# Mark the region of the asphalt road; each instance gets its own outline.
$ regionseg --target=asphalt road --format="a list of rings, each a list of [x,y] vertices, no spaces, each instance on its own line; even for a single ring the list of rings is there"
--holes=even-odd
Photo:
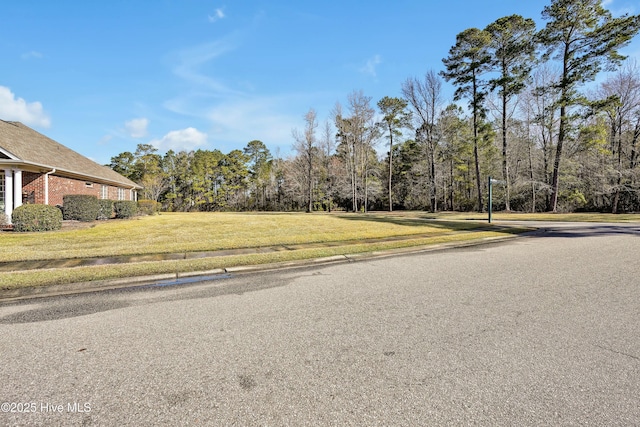
[[[205,283],[168,287],[158,286],[0,304],[0,425],[260,425],[413,426],[436,425],[640,425],[640,225],[547,224],[548,232],[501,244],[379,259],[328,266],[230,277]]]

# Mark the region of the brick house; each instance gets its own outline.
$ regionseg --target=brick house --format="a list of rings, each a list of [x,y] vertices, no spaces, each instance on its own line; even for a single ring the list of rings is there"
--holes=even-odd
[[[85,194],[94,195],[100,199],[123,200],[137,200],[137,193],[142,187],[107,167],[100,165],[19,122],[6,121],[0,120],[0,214],[4,211],[9,222],[14,208],[27,203],[55,205],[62,205],[64,195],[75,194]]]

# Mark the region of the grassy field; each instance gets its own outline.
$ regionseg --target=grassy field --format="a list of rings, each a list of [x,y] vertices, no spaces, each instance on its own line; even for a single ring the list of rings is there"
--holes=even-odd
[[[436,222],[427,220],[424,214],[413,213],[390,215],[309,214],[293,213],[164,213],[156,216],[141,217],[129,220],[96,221],[89,228],[40,233],[1,233],[0,262],[26,260],[59,259],[204,251],[311,243],[340,242],[401,236],[434,234],[475,229],[479,224],[464,222]]]
[[[255,213],[164,213],[160,215],[126,220],[101,221],[44,233],[0,233],[0,264],[21,261],[62,260],[103,257],[203,252],[249,248],[279,247],[284,249],[265,253],[238,254],[194,259],[137,262],[69,268],[52,268],[41,270],[12,271],[0,273],[0,289],[101,280],[155,274],[201,271],[238,266],[280,262],[394,249],[501,236],[523,230],[506,230],[486,224],[486,214],[448,213],[434,215],[422,212],[399,212],[393,213],[347,214]],[[616,221],[640,221],[640,215],[562,214],[506,214],[496,213],[493,219],[501,220]]]

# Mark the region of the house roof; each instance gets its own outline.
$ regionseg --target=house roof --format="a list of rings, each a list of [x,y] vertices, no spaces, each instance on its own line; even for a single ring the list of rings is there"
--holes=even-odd
[[[120,185],[125,187],[138,189],[143,188],[132,181],[109,168],[99,164],[30,128],[19,122],[0,120],[0,163],[20,163],[34,167],[47,168],[49,171],[55,169],[57,175],[68,175],[87,180]]]

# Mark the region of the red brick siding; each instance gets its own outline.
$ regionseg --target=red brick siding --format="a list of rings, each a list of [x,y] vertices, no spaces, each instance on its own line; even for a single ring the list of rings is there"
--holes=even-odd
[[[82,194],[93,195],[101,199],[101,192],[102,184],[94,182],[92,187],[88,187],[86,183],[91,181],[78,180],[54,175],[49,175],[49,205],[63,205],[63,196],[73,194]],[[118,188],[113,186],[108,186],[108,199],[114,200],[118,200]],[[125,189],[124,194],[124,200],[130,200],[131,196],[131,193],[129,189]]]
[[[86,187],[86,181],[82,181],[53,175],[49,175],[49,205],[63,205],[63,196],[67,195],[76,194],[94,195],[94,196],[99,197],[99,186],[93,183],[93,187]]]
[[[44,204],[45,202],[44,175],[42,174],[27,172],[22,172],[22,183],[23,203],[27,203]]]

